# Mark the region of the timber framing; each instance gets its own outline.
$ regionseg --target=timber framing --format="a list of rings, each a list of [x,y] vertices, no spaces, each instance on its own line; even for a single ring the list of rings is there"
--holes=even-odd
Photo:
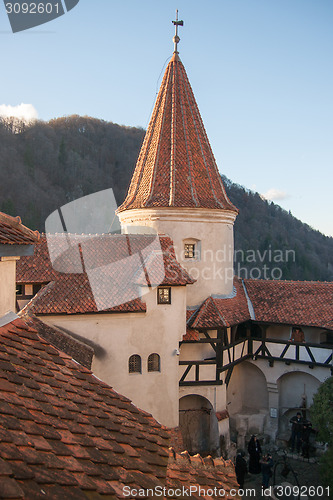
[[[224,382],[228,385],[232,374],[233,368],[238,364],[246,360],[253,362],[260,360],[267,360],[269,366],[273,367],[275,362],[283,362],[288,365],[292,364],[306,365],[310,368],[321,367],[330,369],[333,375],[333,348],[332,344],[321,344],[309,342],[297,342],[272,338],[254,338],[248,337],[230,342],[226,328],[219,328],[214,330],[216,331],[216,337],[211,337],[207,331],[199,330],[206,337],[195,340],[185,340],[180,342],[180,346],[184,344],[205,344],[209,343],[216,354],[214,358],[199,360],[181,360],[178,365],[186,367],[179,382],[179,386],[192,386],[219,385],[223,384],[221,374],[226,372]],[[215,375],[215,379],[209,380],[205,380],[200,377],[200,367],[214,364],[216,368]],[[195,375],[193,379],[193,366]],[[189,378],[191,372],[192,380]]]

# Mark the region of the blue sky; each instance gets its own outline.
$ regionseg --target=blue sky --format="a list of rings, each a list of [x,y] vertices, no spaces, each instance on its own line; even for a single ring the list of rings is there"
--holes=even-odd
[[[0,82],[0,112],[23,103],[32,105],[42,120],[73,114],[87,115],[129,126],[147,126],[165,64],[172,54],[173,20],[177,7],[185,25],[180,30],[181,40],[179,50],[195,94],[220,171],[233,181],[267,195],[298,218],[328,235],[333,235],[333,144],[333,1],[329,0],[172,0],[80,0],[79,4],[65,15],[45,25],[23,32],[12,34],[3,3],[0,4],[0,35],[2,74]]]

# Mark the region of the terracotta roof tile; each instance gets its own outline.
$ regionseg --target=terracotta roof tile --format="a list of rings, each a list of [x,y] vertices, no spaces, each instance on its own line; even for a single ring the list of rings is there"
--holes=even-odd
[[[80,251],[84,258],[84,265],[88,272],[74,273],[66,273],[53,270],[50,259],[45,234],[36,246],[34,255],[30,257],[22,257],[17,266],[17,279],[19,283],[42,282],[51,281],[35,297],[28,305],[27,310],[33,314],[72,314],[104,312],[146,312],[146,307],[140,298],[134,298],[138,292],[138,285],[161,285],[182,286],[194,283],[192,279],[177,261],[172,241],[168,236],[135,235],[116,235],[106,234],[85,239]],[[72,246],[59,258],[55,265],[59,268],[71,270],[68,264],[77,258],[77,246]],[[54,246],[58,240],[60,247],[66,238],[63,234],[52,240]],[[93,279],[93,285],[98,283],[98,297],[93,293],[91,284]],[[140,256],[131,260],[130,256]],[[101,271],[103,279],[98,276]],[[110,307],[110,299],[112,304],[118,304]]]
[[[186,319],[187,323],[186,334],[182,336],[184,341],[189,340],[199,340],[200,335],[199,331],[189,326],[191,321],[192,316],[194,316],[197,310],[189,309],[186,312]]]
[[[194,95],[183,65],[178,56],[174,55],[167,66],[154,109],[135,169],[126,199],[120,207],[119,212],[130,209],[149,207],[197,207],[237,211],[228,198],[225,191]]]
[[[235,494],[239,488],[236,478],[233,463],[222,459],[213,459],[211,456],[203,458],[199,455],[191,456],[186,452],[179,454],[170,448],[170,455],[167,476],[167,485],[170,489],[181,488],[189,489],[192,486],[192,498],[205,498],[218,499],[227,497],[227,493],[223,494],[223,492],[229,492],[232,488],[234,496],[232,497],[239,500],[241,497]],[[213,495],[210,494],[213,489]],[[199,488],[201,489],[199,496]]]
[[[40,236],[38,231],[33,231],[23,225],[21,221],[20,217],[13,217],[1,212],[0,213],[0,245],[31,245],[37,242]]]
[[[310,326],[333,330],[333,282],[304,282],[268,280],[241,280],[235,277],[234,284],[234,295],[229,298],[208,297],[195,312],[188,313],[188,333],[184,340],[190,340],[194,336],[195,329],[205,329],[232,326],[252,319],[259,322],[293,325]]]
[[[115,484],[120,492],[127,481],[133,481],[140,487],[162,485],[165,479],[168,456],[168,435],[151,416],[133,406],[129,400],[119,395],[108,386],[94,377],[89,370],[79,365],[50,345],[22,320],[17,320],[0,328],[0,335],[4,365],[0,366],[0,407],[4,410],[0,415],[0,498],[58,498],[65,499],[86,498],[86,491],[93,492],[95,498],[114,496]],[[23,364],[16,364],[19,360],[26,364],[31,379],[21,376],[13,377]],[[60,387],[53,390],[53,380],[59,381]],[[41,352],[46,355],[41,365],[39,361]],[[95,398],[100,393],[103,397]]]
[[[301,326],[311,326],[333,330],[333,282],[306,282],[284,281],[244,280],[245,285],[253,307],[256,321],[263,322],[286,324],[292,325],[297,324]]]
[[[188,323],[191,328],[201,328],[206,329],[220,327],[228,327],[249,320],[251,316],[249,310],[246,295],[241,280],[235,277],[233,296],[224,298],[208,297],[191,317]]]

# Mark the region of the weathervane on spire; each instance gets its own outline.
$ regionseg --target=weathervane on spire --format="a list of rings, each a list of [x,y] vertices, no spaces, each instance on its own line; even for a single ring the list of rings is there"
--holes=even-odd
[[[180,38],[178,35],[178,26],[183,26],[184,24],[183,20],[178,21],[178,8],[176,11],[176,21],[172,21],[172,22],[175,26],[175,36],[173,37],[173,41],[175,45],[174,53],[178,54],[178,44],[180,40]]]

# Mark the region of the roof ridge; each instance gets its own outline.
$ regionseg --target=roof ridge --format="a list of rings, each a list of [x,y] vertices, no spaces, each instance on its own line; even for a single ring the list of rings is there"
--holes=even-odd
[[[12,231],[8,234],[3,235],[4,240],[3,244],[32,244],[40,240],[40,234],[38,231],[34,231],[23,225],[20,216],[13,217],[3,212],[0,212],[0,227],[9,227]],[[19,239],[17,238],[24,236],[29,240],[23,238]]]

